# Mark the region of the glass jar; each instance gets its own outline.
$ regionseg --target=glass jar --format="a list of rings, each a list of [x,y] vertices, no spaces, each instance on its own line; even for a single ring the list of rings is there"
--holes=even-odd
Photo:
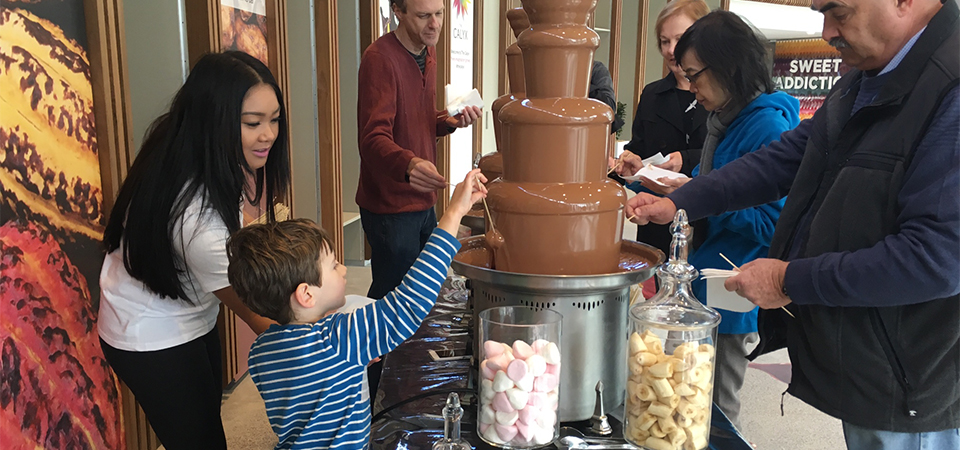
[[[486,309],[479,314],[481,350],[478,426],[478,433],[485,442],[500,448],[535,448],[550,444],[558,436],[559,426],[558,414],[561,361],[560,345],[562,315],[555,311],[518,306],[508,306]]]
[[[627,363],[628,367],[624,421],[624,438],[632,444],[652,450],[699,450],[708,448],[712,405],[715,346],[720,316],[718,312],[702,304],[693,296],[690,283],[698,276],[697,270],[687,263],[690,229],[685,211],[678,209],[671,230],[673,237],[670,260],[656,270],[660,288],[654,297],[631,308],[629,317]]]

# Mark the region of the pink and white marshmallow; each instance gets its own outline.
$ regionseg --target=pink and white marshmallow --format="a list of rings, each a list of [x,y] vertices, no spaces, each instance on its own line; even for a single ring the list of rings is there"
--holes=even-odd
[[[560,351],[556,343],[539,339],[530,344],[518,339],[512,345],[491,340],[484,342],[483,351],[486,357],[481,363],[480,401],[481,406],[478,430],[488,442],[522,447],[543,445],[553,441],[557,421],[558,393],[560,374]]]

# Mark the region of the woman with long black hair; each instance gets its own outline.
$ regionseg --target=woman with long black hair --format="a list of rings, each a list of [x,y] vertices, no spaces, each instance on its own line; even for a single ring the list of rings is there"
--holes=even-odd
[[[286,195],[290,180],[286,119],[281,91],[265,64],[243,52],[227,52],[202,56],[175,97],[169,111],[155,120],[122,186],[105,230],[104,241],[107,251],[100,277],[102,294],[98,326],[104,355],[118,376],[134,393],[161,442],[168,449],[201,448],[206,449],[227,448],[220,416],[221,390],[221,352],[216,323],[221,302],[260,334],[271,322],[244,307],[227,280],[226,238],[242,226],[244,212],[256,217],[263,208],[268,220],[275,220],[274,201]]]

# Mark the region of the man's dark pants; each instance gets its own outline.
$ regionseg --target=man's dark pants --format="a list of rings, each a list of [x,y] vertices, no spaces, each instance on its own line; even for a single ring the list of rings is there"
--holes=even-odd
[[[373,299],[381,299],[398,286],[407,272],[412,266],[437,225],[437,220],[434,208],[430,208],[424,211],[393,214],[376,214],[361,208],[361,224],[371,249],[371,263],[372,283],[366,296]],[[368,366],[368,375],[371,403],[376,396],[382,369],[382,363],[378,362]]]

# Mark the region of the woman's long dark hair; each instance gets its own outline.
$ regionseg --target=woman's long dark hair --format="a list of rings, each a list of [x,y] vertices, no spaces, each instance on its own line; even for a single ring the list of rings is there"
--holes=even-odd
[[[202,206],[214,210],[232,233],[240,229],[240,203],[246,175],[256,180],[257,203],[262,191],[268,198],[267,218],[274,220],[274,200],[286,195],[290,180],[287,127],[283,98],[276,80],[264,64],[246,53],[231,51],[205,55],[198,61],[174,99],[169,110],[152,124],[120,190],[104,233],[104,243],[108,252],[123,247],[123,264],[130,275],[161,296],[190,302],[179,276],[188,270],[181,249],[175,248],[173,233],[180,228],[186,208],[197,194],[203,197]],[[280,106],[279,129],[265,166],[254,172],[244,157],[241,138],[241,112],[243,100],[249,89],[264,82],[274,89]],[[181,236],[182,245],[187,246],[192,236]]]
[[[745,106],[757,92],[771,93],[775,90],[770,71],[766,63],[767,57],[764,45],[756,31],[736,14],[728,11],[716,10],[699,19],[686,30],[676,45],[674,52],[677,61],[681,61],[688,50],[693,49],[698,59],[710,70],[713,77],[731,96],[734,103]]]

